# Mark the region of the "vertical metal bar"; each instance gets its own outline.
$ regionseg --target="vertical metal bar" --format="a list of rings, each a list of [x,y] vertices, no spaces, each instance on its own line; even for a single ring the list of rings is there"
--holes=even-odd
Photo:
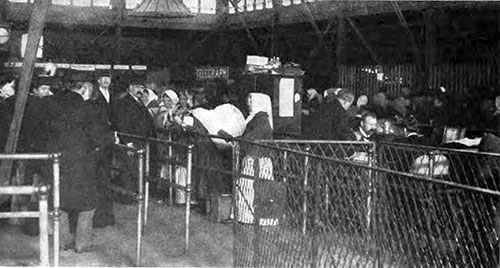
[[[253,169],[253,190],[252,188],[253,193],[253,197],[251,210],[253,210],[253,227],[254,234],[253,232],[252,248],[253,254],[252,267],[259,267],[263,266],[260,261],[261,257],[260,250],[261,229],[260,222],[260,212],[261,208],[257,208],[255,204],[255,198],[257,194],[256,187],[260,180],[259,175],[259,158],[254,156],[253,166],[250,168]]]
[[[43,185],[38,187],[39,203],[39,210],[40,214],[39,223],[40,235],[39,233],[40,249],[40,265],[45,267],[50,266],[49,255],[49,248],[48,225],[48,192],[49,190],[47,186]]]
[[[185,254],[188,254],[189,250],[189,244],[190,216],[190,212],[191,192],[192,160],[193,145],[191,143],[188,147],[187,157],[187,161],[186,190],[186,212],[185,227],[186,225],[185,234]]]
[[[60,240],[59,242],[60,222],[60,158],[61,154],[57,154],[53,155],[53,204],[53,231],[54,253],[54,261],[53,266],[58,267],[59,265],[59,246]]]
[[[435,156],[434,152],[430,151],[432,152],[429,152],[429,168],[428,175],[429,177],[433,177],[434,173],[435,160]]]
[[[168,155],[167,166],[168,170],[169,190],[169,205],[172,206],[173,206],[173,187],[172,189],[173,177],[172,167],[171,163],[173,155],[172,140],[172,135],[169,131],[168,138],[168,142],[169,140],[168,147]]]
[[[372,208],[372,202],[373,188],[374,180],[373,175],[373,171],[371,168],[375,166],[374,165],[375,143],[372,148],[371,147],[368,153],[368,164],[370,168],[368,169],[368,190],[367,204],[366,225],[366,233],[369,237],[370,231],[371,220]]]
[[[240,171],[239,164],[240,146],[239,142],[235,142],[232,149],[232,154],[233,184],[233,200],[232,204],[233,218],[233,267],[239,267],[237,252],[238,252],[237,245],[238,247],[238,236],[239,234],[237,228],[238,224],[239,214],[237,204],[239,204],[238,183],[239,175]]]
[[[141,248],[143,224],[143,212],[142,212],[144,205],[144,150],[137,150],[138,160],[138,174],[139,180],[137,200],[138,202],[137,225],[137,233],[136,262],[136,266],[141,266]]]
[[[321,186],[320,181],[316,181],[313,186],[314,192],[313,196],[314,208],[313,212],[314,214],[314,218],[312,226],[312,235],[310,236],[312,240],[311,243],[311,268],[316,268],[318,265],[318,252],[319,244],[318,227],[321,221],[319,216],[322,211],[320,208],[321,196],[320,198],[321,192]],[[318,161],[316,165],[321,166],[322,161]],[[317,171],[321,169],[316,168]],[[329,217],[328,215],[325,217]]]
[[[307,209],[308,189],[308,173],[309,157],[305,155],[304,164],[304,173],[303,192],[304,192],[302,208],[303,212],[302,231],[303,235],[306,235],[307,227],[307,215],[308,211]],[[306,148],[306,153],[310,154],[310,148]]]
[[[146,226],[148,217],[148,213],[149,193],[149,189],[150,183],[149,185],[150,171],[150,156],[151,158],[150,142],[146,140],[145,163],[145,178],[146,182],[145,183],[145,198],[144,205],[145,203],[144,212],[144,226]]]

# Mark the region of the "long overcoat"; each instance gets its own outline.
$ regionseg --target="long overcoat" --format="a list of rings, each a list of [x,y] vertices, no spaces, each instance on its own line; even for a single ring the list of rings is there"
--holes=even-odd
[[[52,118],[50,126],[51,132],[51,138],[49,141],[49,147],[51,151],[57,151],[61,153],[61,182],[60,188],[61,208],[82,211],[90,210],[96,207],[98,194],[97,187],[101,187],[97,180],[96,171],[96,155],[97,149],[105,145],[113,142],[113,137],[107,125],[99,122],[97,113],[87,101],[86,103],[79,94],[72,92],[66,92],[57,98],[51,112]]]

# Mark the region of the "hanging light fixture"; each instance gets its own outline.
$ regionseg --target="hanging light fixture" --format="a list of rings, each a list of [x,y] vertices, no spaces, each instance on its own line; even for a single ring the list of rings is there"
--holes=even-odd
[[[185,18],[194,16],[187,7],[181,0],[145,0],[127,15],[132,16],[139,17],[160,18]]]

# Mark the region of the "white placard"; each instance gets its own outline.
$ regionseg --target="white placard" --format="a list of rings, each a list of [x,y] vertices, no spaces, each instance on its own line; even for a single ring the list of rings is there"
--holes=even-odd
[[[56,67],[59,68],[68,69],[70,68],[70,64],[62,63],[56,63]]]
[[[102,69],[100,70],[105,69],[103,70],[111,69],[111,65],[103,64],[96,64],[95,67],[95,69]]]
[[[116,70],[129,70],[129,65],[115,65],[112,67]]]
[[[34,67],[38,68],[42,67],[40,68],[44,68],[46,64],[47,63],[36,63],[35,62]]]
[[[254,56],[250,55],[246,57],[248,58],[247,59],[246,64],[249,65],[267,65],[269,61],[270,60],[266,57],[258,56]]]
[[[95,66],[90,64],[72,64],[71,67],[71,69],[75,70],[84,71],[95,71]]]
[[[26,34],[23,34],[21,40],[21,57],[24,57],[27,43],[28,36],[27,32]],[[43,54],[43,36],[41,36],[40,39],[39,46],[36,55],[37,58],[42,58]]]
[[[133,70],[147,70],[147,66],[143,65],[132,65],[131,68]]]
[[[282,117],[293,117],[294,115],[294,79],[292,78],[281,78],[279,84],[279,116]]]

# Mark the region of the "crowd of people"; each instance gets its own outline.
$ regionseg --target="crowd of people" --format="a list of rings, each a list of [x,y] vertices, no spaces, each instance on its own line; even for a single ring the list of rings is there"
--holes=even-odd
[[[65,84],[62,90],[53,90],[55,81],[51,78],[33,77],[23,116],[16,152],[23,153],[46,152],[61,152],[61,158],[61,244],[63,250],[74,249],[77,253],[92,250],[92,233],[94,228],[102,228],[116,223],[113,213],[113,195],[109,192],[107,184],[114,183],[134,191],[137,187],[137,179],[123,176],[114,179],[109,167],[116,159],[112,144],[118,143],[131,147],[141,148],[141,141],[114,133],[126,133],[139,136],[166,138],[164,130],[177,131],[191,131],[208,134],[235,135],[230,128],[222,128],[214,133],[209,132],[207,126],[212,123],[203,121],[204,114],[222,103],[238,103],[236,95],[229,92],[221,95],[220,101],[213,103],[213,96],[209,91],[196,88],[192,90],[181,90],[170,87],[148,83],[139,77],[132,77],[127,88],[120,92],[112,87],[112,74],[105,72],[101,72],[96,75],[96,79],[76,80]],[[262,99],[266,100],[263,105],[258,101],[249,101],[245,113],[247,121],[240,110],[231,104],[232,108],[224,110],[235,114],[234,122],[242,130],[235,134],[242,137],[254,139],[265,139],[272,138],[272,124],[271,101],[268,95],[256,93]],[[13,118],[17,91],[17,78],[8,76],[4,78],[0,86],[0,143],[3,151],[9,134],[9,127]],[[194,200],[206,198],[211,194],[225,192],[224,185],[231,185],[230,181],[221,181],[219,176],[212,176],[208,174],[195,174],[193,183],[194,193]],[[51,172],[46,164],[38,162],[27,162],[24,184],[51,183]],[[211,154],[223,164],[223,157],[216,156],[218,149],[210,141],[199,146],[199,151],[204,153],[204,157],[212,160]],[[27,221],[25,230],[29,234],[36,234],[38,227],[36,222]],[[152,148],[152,158],[163,158],[161,148]],[[25,199],[22,204],[25,209],[32,209],[37,204]]]
[[[188,131],[204,134],[236,136],[251,140],[273,139],[273,120],[271,100],[268,95],[261,93],[252,93],[243,99],[235,91],[221,91],[198,88],[188,90],[158,85],[133,76],[124,91],[113,90],[112,75],[108,72],[99,72],[94,79],[75,80],[66,84],[62,89],[53,92],[51,86],[58,82],[52,78],[34,77],[24,112],[16,151],[29,153],[38,152],[61,152],[61,234],[63,249],[71,248],[78,252],[84,252],[92,249],[92,230],[114,224],[113,199],[107,187],[112,177],[109,167],[114,160],[112,146],[116,143],[139,148],[142,141],[119,135],[115,131],[139,136],[166,138],[166,132],[177,133],[177,140],[189,139]],[[422,137],[422,126],[427,126],[432,130],[428,134],[427,144],[436,145],[441,142],[442,128],[446,126],[462,126],[498,133],[500,113],[500,96],[493,94],[485,100],[473,99],[479,104],[477,109],[462,107],[451,102],[442,91],[435,91],[430,94],[413,94],[409,87],[403,87],[401,95],[391,101],[386,92],[381,91],[371,96],[363,95],[357,96],[349,89],[334,88],[326,90],[320,95],[316,89],[307,89],[303,104],[302,137],[313,140],[347,140],[368,141],[375,140],[377,136]],[[0,81],[0,148],[4,150],[14,112],[17,78],[8,76]],[[216,174],[195,171],[193,178],[194,200],[208,199],[212,195],[231,192],[232,181]],[[225,165],[231,165],[231,154],[207,138],[206,142],[198,142],[197,151],[215,168],[226,170]],[[50,173],[42,163],[31,162],[26,167],[25,184],[36,184],[44,180],[49,184]],[[249,148],[241,148],[246,156],[242,166],[252,166],[256,160],[266,166],[270,160]],[[136,189],[137,181],[128,177],[119,177],[112,182],[131,190]],[[211,110],[225,104],[221,122],[209,118]],[[164,152],[159,148],[151,147],[152,159],[162,159]],[[464,111],[473,112],[471,118],[467,117]],[[35,205],[26,200],[24,207]],[[152,166],[155,173],[161,168]]]
[[[466,129],[470,135],[481,135],[485,133],[500,135],[500,92],[484,89],[478,93],[465,98],[447,93],[443,88],[416,93],[411,90],[409,86],[403,86],[400,95],[391,99],[385,91],[379,91],[371,96],[363,94],[356,97],[354,93],[348,89],[334,88],[325,90],[323,94],[319,94],[317,90],[313,88],[306,90],[306,100],[303,106],[303,116],[302,127],[304,137],[311,139],[346,140],[376,140],[382,138],[396,138],[407,139],[411,137],[418,137],[421,144],[438,146],[443,142],[444,129],[448,127]]]

